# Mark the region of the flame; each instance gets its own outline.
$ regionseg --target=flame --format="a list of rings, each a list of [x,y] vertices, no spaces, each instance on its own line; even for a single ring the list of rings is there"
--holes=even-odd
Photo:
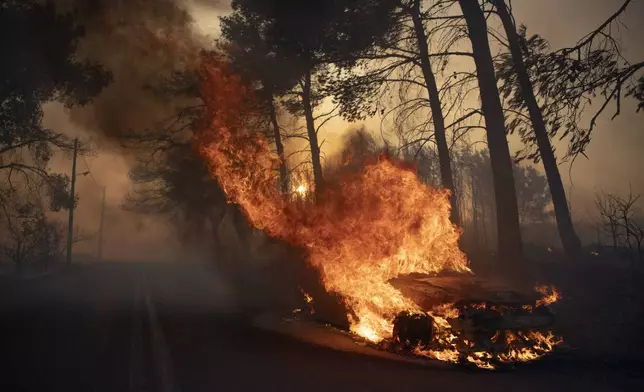
[[[313,300],[312,296],[300,288],[301,291],[307,304],[311,304],[313,301]]]
[[[535,302],[536,307],[544,306],[548,306],[558,301],[561,297],[561,295],[557,289],[553,286],[548,286],[542,285],[544,286],[538,286],[534,289],[543,295],[543,297]]]
[[[307,185],[301,184],[295,188],[295,192],[299,194],[302,197],[306,196],[308,190],[306,186]]]
[[[459,232],[449,220],[450,205],[447,192],[432,189],[423,184],[412,170],[383,157],[368,164],[363,171],[339,178],[336,184],[320,192],[315,204],[295,203],[279,194],[276,171],[277,157],[271,153],[267,142],[257,133],[246,131],[243,120],[252,96],[236,76],[226,72],[224,65],[210,60],[205,67],[204,99],[209,115],[204,134],[203,153],[212,164],[213,173],[231,200],[239,204],[251,223],[268,234],[308,250],[309,262],[321,271],[323,283],[328,291],[340,293],[351,311],[350,320],[352,331],[376,343],[392,336],[394,317],[403,310],[419,311],[418,306],[387,281],[402,274],[438,272],[442,270],[469,271],[466,258],[458,247]]]
[[[309,313],[311,314],[315,314],[315,309],[313,305],[313,298],[310,294],[305,291],[300,287],[299,286],[300,291],[302,294],[307,305],[309,309]]]
[[[556,345],[560,344],[563,340],[559,337],[556,337],[551,331],[545,334],[537,331],[531,331],[526,334],[521,332],[506,332],[506,340],[508,347],[507,351],[498,355],[499,361],[503,363],[526,362],[537,360],[553,350]],[[529,347],[527,344],[531,344]]]
[[[563,342],[561,338],[554,335],[551,331],[545,332],[531,330],[527,332],[515,331],[497,331],[489,341],[497,344],[497,348],[493,351],[475,350],[474,343],[466,339],[460,339],[457,331],[453,331],[449,321],[459,317],[459,311],[451,304],[440,305],[429,313],[434,321],[436,345],[440,348],[418,346],[414,348],[413,353],[417,355],[448,362],[457,363],[464,361],[484,370],[494,370],[501,364],[508,364],[520,362],[529,362],[534,361],[553,351],[556,346]]]
[[[352,332],[376,344],[393,336],[393,318],[402,311],[421,312],[419,306],[389,283],[391,279],[403,274],[420,273],[428,274],[446,270],[470,273],[466,257],[458,248],[459,230],[449,221],[450,207],[447,191],[431,189],[421,182],[412,169],[383,156],[370,160],[362,170],[340,175],[306,202],[282,194],[279,190],[278,159],[260,133],[247,130],[247,119],[254,115],[252,92],[217,59],[209,58],[204,63],[203,97],[207,113],[199,141],[204,157],[210,162],[212,172],[231,201],[239,205],[251,224],[269,235],[306,250],[309,263],[320,271],[326,291],[340,293],[349,311],[348,318]],[[463,356],[457,347],[458,337],[448,321],[459,316],[459,310],[452,304],[445,304],[428,312],[436,325],[438,348],[416,347],[416,354],[457,363]],[[480,367],[488,367],[490,353],[471,353],[466,359]],[[295,193],[302,196],[313,190],[304,183],[295,183]],[[504,359],[523,358],[530,355],[521,352],[510,352]],[[313,299],[303,291],[307,302]],[[550,343],[547,337],[538,338]]]
[[[490,363],[493,358],[492,354],[482,351],[479,352],[474,352],[467,356],[466,359],[469,362],[482,369],[491,370],[497,369],[496,367]]]

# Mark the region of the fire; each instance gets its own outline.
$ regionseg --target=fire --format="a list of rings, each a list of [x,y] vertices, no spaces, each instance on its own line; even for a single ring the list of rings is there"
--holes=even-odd
[[[314,300],[313,299],[313,298],[310,294],[305,291],[300,287],[300,292],[301,292],[306,303],[309,309],[309,313],[311,314],[315,314],[315,309],[313,305]]]
[[[540,332],[532,331],[528,333],[516,332],[506,332],[506,339],[508,349],[506,352],[499,354],[498,358],[500,362],[505,363],[524,362],[533,361],[540,358],[547,353],[552,351],[554,347],[562,342],[561,338],[557,337],[551,332],[544,334]]]
[[[295,191],[300,197],[304,197],[307,195],[308,191],[307,186],[303,184],[299,184],[295,189]]]
[[[220,63],[209,61],[205,67],[204,100],[210,114],[204,136],[203,153],[212,164],[213,173],[231,200],[239,204],[252,224],[272,236],[308,250],[309,262],[321,271],[323,283],[328,291],[340,293],[351,311],[349,316],[352,331],[374,342],[392,337],[394,315],[404,310],[419,311],[418,306],[390,284],[389,280],[401,274],[438,272],[442,270],[469,271],[466,258],[458,247],[459,232],[449,220],[450,205],[447,192],[434,190],[421,183],[414,171],[383,157],[373,161],[360,173],[353,173],[318,193],[315,204],[294,203],[279,193],[276,165],[277,157],[271,153],[268,143],[259,134],[247,131],[243,122],[251,95],[235,75],[228,74]]]
[[[253,114],[252,94],[236,76],[227,72],[224,65],[216,59],[207,59],[204,64],[203,96],[207,115],[200,139],[202,153],[210,163],[212,172],[231,201],[239,205],[251,224],[274,237],[306,250],[309,263],[319,270],[326,291],[340,293],[349,311],[348,318],[352,332],[374,343],[392,338],[394,317],[402,311],[422,312],[418,305],[389,283],[392,278],[411,273],[434,273],[445,270],[469,273],[468,261],[458,247],[459,231],[449,220],[450,206],[447,192],[429,188],[420,181],[413,170],[384,156],[373,159],[361,171],[339,176],[324,189],[315,190],[315,201],[301,202],[311,189],[304,183],[295,183],[294,193],[301,196],[300,201],[279,192],[278,157],[272,153],[269,144],[259,133],[247,130],[245,120]],[[456,363],[461,356],[448,319],[458,317],[458,311],[451,303],[428,312],[437,326],[440,349],[417,348],[417,354]],[[488,354],[471,353],[467,361],[486,366]],[[313,299],[303,292],[308,304]],[[509,354],[508,358],[520,357],[520,354]]]
[[[306,303],[309,304],[311,304],[313,301],[313,299],[311,295],[300,288],[300,290],[302,293]]]
[[[542,286],[538,286],[534,289],[543,295],[543,297],[535,302],[537,307],[542,306],[548,306],[556,302],[561,298],[561,294],[558,291],[554,286]]]

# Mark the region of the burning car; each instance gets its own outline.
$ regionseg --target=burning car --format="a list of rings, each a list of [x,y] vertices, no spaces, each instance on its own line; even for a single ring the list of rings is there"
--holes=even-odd
[[[425,312],[412,312],[404,311],[397,315],[394,321],[393,338],[388,344],[390,349],[453,362],[471,363],[484,368],[494,368],[504,364],[534,360],[552,351],[562,340],[550,332],[555,318],[549,306],[559,299],[560,295],[554,287],[540,286],[529,292],[512,289],[472,275],[451,274],[432,276],[418,275],[395,279],[392,284],[400,289],[407,296],[415,300]]]

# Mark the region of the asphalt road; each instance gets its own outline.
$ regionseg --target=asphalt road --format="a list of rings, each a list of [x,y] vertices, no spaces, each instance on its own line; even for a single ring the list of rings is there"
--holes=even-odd
[[[630,366],[612,365],[576,358],[545,361],[510,371],[494,372],[423,367],[313,346],[286,336],[255,328],[234,313],[234,303],[219,286],[208,269],[198,265],[142,264],[113,263],[84,266],[48,277],[22,281],[0,279],[0,391],[82,391],[142,391],[174,392],[267,390],[284,391],[411,391],[415,390],[464,391],[625,391],[644,390],[644,377],[638,364]]]

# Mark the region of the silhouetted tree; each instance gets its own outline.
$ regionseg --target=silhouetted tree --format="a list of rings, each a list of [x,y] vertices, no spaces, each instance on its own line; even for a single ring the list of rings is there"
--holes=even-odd
[[[547,210],[552,203],[552,199],[549,191],[546,177],[531,166],[522,166],[518,164],[514,166],[514,173],[520,221],[522,225],[533,223],[539,224],[546,223],[550,219],[550,214]]]
[[[316,189],[323,187],[323,176],[318,137],[320,126],[316,126],[315,108],[322,103],[327,94],[325,87],[331,64],[338,60],[346,60],[344,54],[369,43],[373,38],[373,34],[364,34],[373,20],[370,16],[386,9],[387,2],[375,0],[337,0],[304,2],[295,0],[277,1],[255,0],[234,0],[232,4],[234,10],[248,14],[262,15],[263,20],[271,21],[264,32],[268,47],[274,48],[274,56],[281,61],[287,61],[290,69],[296,77],[294,87],[286,97],[285,106],[294,114],[303,116],[306,121],[306,136],[310,144],[311,161]]]
[[[477,0],[458,0],[468,27],[468,31],[472,46],[481,96],[482,110],[485,118],[487,138],[494,183],[496,206],[499,256],[502,262],[509,263],[516,262],[521,259],[522,245],[518,211],[512,167],[512,161],[506,137],[506,129],[503,109],[496,81],[494,66],[489,44],[487,23],[483,12]]]
[[[145,130],[136,130],[128,136],[121,139],[125,147],[132,151],[136,151],[136,163],[129,173],[134,186],[124,205],[125,209],[148,214],[161,214],[170,216],[181,232],[183,244],[191,246],[206,234],[209,225],[211,234],[209,240],[216,252],[223,249],[217,231],[226,212],[226,196],[215,179],[211,175],[209,167],[199,150],[196,133],[200,126],[203,114],[203,106],[200,99],[199,77],[191,72],[176,73],[162,85],[154,88],[156,94],[186,102],[190,100],[194,101],[192,105],[179,108],[163,122]]]
[[[525,64],[521,47],[521,40],[510,12],[504,0],[492,0],[497,12],[502,22],[509,45],[511,60],[516,77],[516,81],[519,87],[516,92],[515,105],[521,104],[528,111],[530,120],[538,148],[539,155],[542,160],[553,202],[557,222],[562,245],[569,258],[578,259],[581,249],[581,243],[575,232],[570,213],[562,180],[558,168],[557,161],[549,137],[542,111],[537,101],[531,79]]]
[[[636,213],[636,204],[640,197],[629,192],[625,198],[614,194],[602,194],[596,195],[596,204],[599,214],[598,220],[603,231],[610,235],[614,249],[620,247],[626,250],[634,268],[636,260],[641,264],[644,259],[644,254],[642,246],[644,242],[644,227]]]
[[[462,97],[457,97],[453,100],[458,103],[447,102],[447,90],[463,86],[464,80],[452,77],[442,86],[438,84],[436,74],[445,71],[450,56],[472,56],[468,53],[451,49],[465,36],[459,27],[460,19],[449,16],[447,3],[438,1],[432,2],[426,8],[420,0],[398,0],[389,14],[389,28],[370,46],[350,55],[360,60],[360,66],[353,69],[349,74],[340,77],[334,92],[340,104],[343,114],[349,121],[375,115],[379,106],[381,114],[388,114],[391,109],[382,104],[383,93],[394,86],[398,88],[400,102],[393,103],[394,109],[400,113],[400,119],[408,119],[418,111],[429,109],[425,114],[429,117],[421,122],[421,132],[431,127],[430,137],[416,139],[410,144],[425,143],[431,137],[435,143],[440,163],[441,186],[451,191],[451,218],[454,223],[459,224],[459,211],[451,164],[447,133],[449,126],[445,124],[445,116],[460,104]],[[377,33],[382,22],[374,20],[372,30]],[[421,89],[423,94],[409,94],[416,89]],[[415,126],[405,132],[411,133],[419,128]],[[429,41],[433,41],[433,53],[429,48]]]
[[[110,82],[110,74],[96,63],[79,61],[76,56],[76,48],[84,33],[83,27],[76,25],[72,14],[59,14],[53,4],[34,1],[10,1],[3,2],[0,6],[0,49],[3,59],[0,63],[0,146],[0,167],[11,183],[12,176],[19,174],[23,183],[36,178],[46,180],[54,194],[65,193],[66,177],[48,172],[46,166],[53,153],[53,148],[68,150],[73,149],[73,143],[59,131],[42,128],[42,104],[51,101],[63,101],[68,107],[86,104]]]
[[[282,95],[296,83],[296,78],[286,59],[276,57],[274,44],[268,41],[266,34],[270,30],[272,21],[265,18],[249,9],[234,3],[232,14],[220,18],[222,48],[226,54],[232,70],[244,78],[246,84],[255,88],[260,107],[258,109],[266,115],[272,128],[272,135],[280,161],[280,186],[283,193],[287,193],[289,189],[288,171],[282,138],[282,132],[278,120],[278,105],[275,99]]]
[[[613,119],[621,113],[621,102],[624,97],[631,97],[638,101],[638,110],[642,108],[644,81],[641,71],[644,67],[644,61],[632,63],[625,59],[621,44],[613,34],[616,27],[621,23],[618,18],[625,12],[632,0],[626,0],[619,9],[598,27],[586,35],[573,46],[556,50],[552,50],[546,40],[537,35],[527,37],[524,27],[520,29],[518,36],[525,66],[533,86],[533,90],[542,110],[543,115],[550,137],[569,138],[569,146],[564,158],[584,155],[590,141],[598,119],[612,103],[616,104]],[[510,106],[515,109],[520,108],[524,105],[515,71],[512,56],[504,56],[499,67],[499,74],[503,82],[504,94],[509,97]],[[531,131],[525,132],[525,125],[519,116],[514,121],[526,145],[526,149],[521,156],[533,159],[540,157],[539,151],[532,148],[538,143]]]
[[[56,261],[62,259],[65,235],[65,227],[58,221],[47,216],[48,211],[57,211],[69,205],[69,197],[67,193],[51,194],[52,189],[65,189],[63,185],[54,188],[49,181],[37,176],[28,182],[21,182],[19,186],[0,187],[0,262],[7,260],[15,264],[16,268],[20,271],[24,265],[40,264],[45,266]]]

